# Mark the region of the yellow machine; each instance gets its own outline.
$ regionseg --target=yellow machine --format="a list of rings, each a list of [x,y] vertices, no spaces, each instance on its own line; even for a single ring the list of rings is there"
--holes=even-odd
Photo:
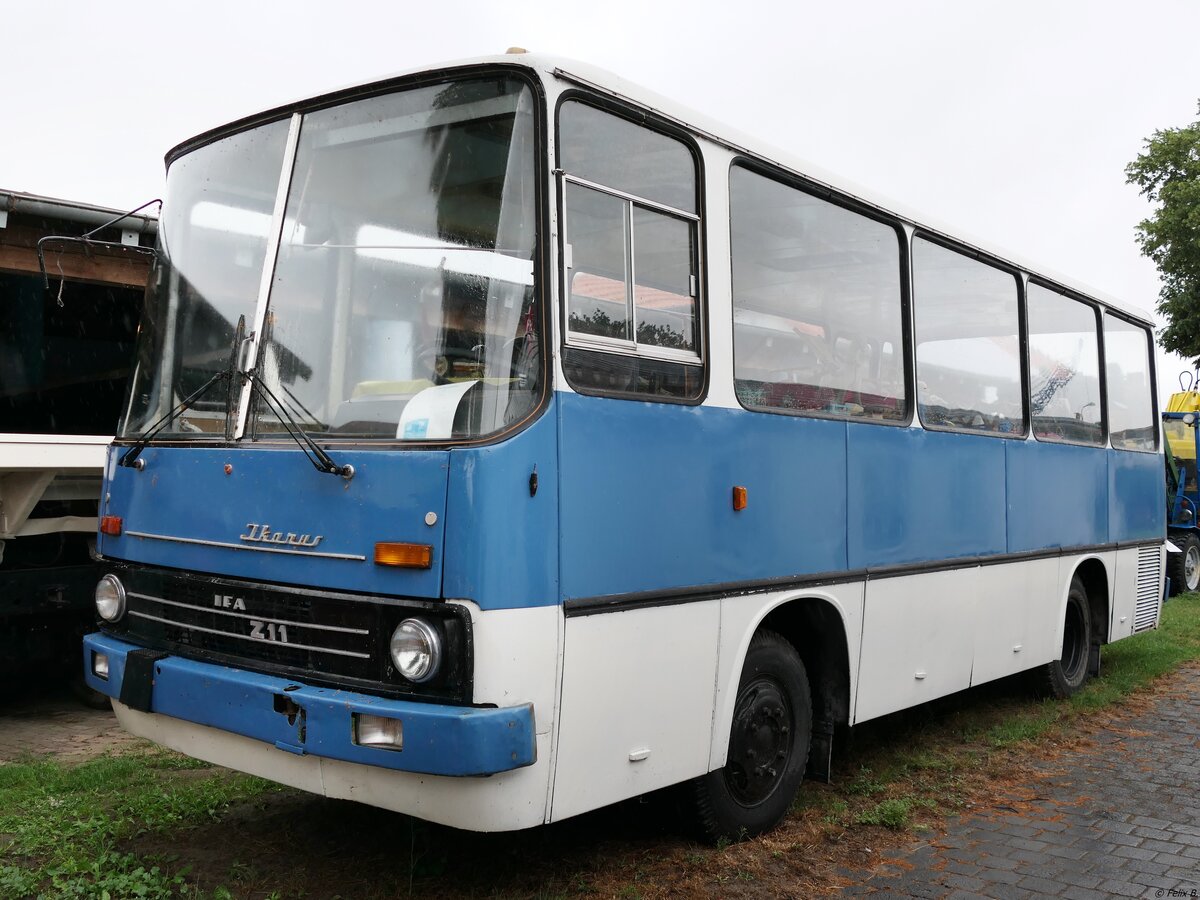
[[[1180,375],[1181,391],[1171,394],[1165,410],[1166,413],[1200,413],[1200,387],[1194,375],[1185,372]],[[1197,454],[1195,441],[1191,429],[1170,427],[1170,419],[1167,419],[1168,425],[1165,430],[1171,452],[1178,464],[1191,461],[1191,469],[1195,471],[1195,463]]]

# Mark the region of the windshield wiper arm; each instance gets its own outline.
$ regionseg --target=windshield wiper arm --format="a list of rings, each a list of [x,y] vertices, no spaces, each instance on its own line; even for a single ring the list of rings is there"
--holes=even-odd
[[[216,382],[230,379],[231,373],[227,370],[221,370],[215,374],[198,389],[178,403],[151,425],[118,460],[118,466],[131,467],[141,470],[146,464],[138,459],[140,454],[154,437],[178,414],[188,409],[190,404],[200,399]]]
[[[255,371],[246,374],[252,389],[277,416],[287,432],[298,445],[317,470],[322,473],[337,475],[349,480],[354,477],[355,471],[351,464],[340,465],[335,462],[324,449],[320,447],[312,437],[298,425],[282,403],[258,376]]]

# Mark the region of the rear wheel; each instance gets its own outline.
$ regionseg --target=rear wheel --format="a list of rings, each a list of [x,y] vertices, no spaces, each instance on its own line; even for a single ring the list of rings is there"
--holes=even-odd
[[[1041,685],[1045,692],[1061,699],[1070,696],[1079,690],[1087,679],[1091,640],[1091,617],[1088,597],[1082,581],[1076,576],[1072,581],[1067,601],[1064,625],[1062,654],[1059,659],[1047,664],[1041,672]]]
[[[812,709],[810,689],[803,663],[794,647],[775,632],[761,631],[752,638],[741,676],[730,734],[726,765],[687,784],[687,797],[691,819],[703,837],[711,841],[749,838],[774,827],[787,813],[805,772],[812,731]]]
[[[1175,543],[1180,547],[1181,553],[1168,555],[1168,575],[1171,580],[1171,595],[1186,592],[1193,592],[1200,588],[1200,541],[1194,533],[1186,533],[1180,538],[1176,538]]]

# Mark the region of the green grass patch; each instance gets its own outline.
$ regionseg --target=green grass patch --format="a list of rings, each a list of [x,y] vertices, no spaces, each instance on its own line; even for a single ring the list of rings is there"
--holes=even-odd
[[[231,804],[276,788],[267,781],[220,771],[205,772],[208,766],[163,750],[152,750],[67,765],[44,758],[0,766],[0,858],[0,896],[151,898],[190,895],[185,872],[169,873],[160,860],[139,858],[118,849],[121,842],[143,833],[187,828],[218,819]]]
[[[908,797],[897,797],[881,801],[873,807],[858,814],[855,824],[881,826],[894,829],[902,828],[908,825],[913,806],[913,800]]]
[[[859,773],[844,789],[849,793],[855,795],[868,796],[883,792],[888,787],[888,781],[884,778],[874,777],[871,768],[863,766]]]

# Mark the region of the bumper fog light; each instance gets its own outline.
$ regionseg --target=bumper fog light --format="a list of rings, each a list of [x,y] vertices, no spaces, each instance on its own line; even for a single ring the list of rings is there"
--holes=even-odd
[[[109,674],[109,662],[107,654],[93,651],[92,656],[92,671],[95,676],[103,680],[108,680]]]
[[[403,750],[403,722],[399,719],[364,714],[353,713],[354,741],[357,745],[392,750]]]

